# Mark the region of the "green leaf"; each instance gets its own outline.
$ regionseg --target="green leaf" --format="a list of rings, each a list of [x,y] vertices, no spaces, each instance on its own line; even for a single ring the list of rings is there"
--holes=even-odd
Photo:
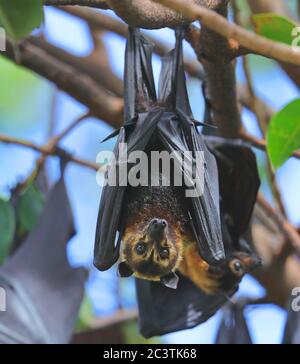
[[[23,234],[32,231],[36,224],[43,211],[45,203],[45,198],[43,195],[35,185],[36,184],[30,184],[22,195],[20,195],[17,205],[18,229],[20,229],[19,234]]]
[[[8,35],[15,39],[20,39],[28,34],[36,28],[40,26],[43,19],[43,0],[0,0],[0,25],[5,28]]]
[[[280,111],[274,115],[270,123],[267,135],[267,149],[269,157],[274,167],[278,168],[291,156],[293,152],[300,148],[300,98],[291,102]]]
[[[3,262],[6,256],[12,243],[14,237],[16,225],[16,221],[15,217],[14,210],[10,202],[0,199],[0,264]]]
[[[254,22],[255,32],[263,36],[272,40],[284,43],[291,46],[293,42],[294,38],[292,34],[293,29],[298,26],[298,24],[289,19],[284,17],[277,14],[269,13],[263,13],[257,14],[252,16],[253,24]]]
[[[156,344],[162,344],[162,340],[158,337],[154,337],[149,339],[144,339],[146,338],[142,337],[139,331],[137,322],[127,322],[122,325],[122,332],[125,344],[145,344],[149,345]]]
[[[0,133],[6,133],[8,130],[12,132],[21,133],[29,128],[43,128],[42,124],[40,121],[51,108],[52,93],[53,88],[48,82],[26,69],[16,65],[3,57],[0,51],[0,113],[1,117],[0,128]]]
[[[93,307],[91,302],[88,296],[84,296],[84,298],[81,304],[81,305],[76,325],[76,330],[78,331],[82,331],[88,329],[93,320],[94,316]]]

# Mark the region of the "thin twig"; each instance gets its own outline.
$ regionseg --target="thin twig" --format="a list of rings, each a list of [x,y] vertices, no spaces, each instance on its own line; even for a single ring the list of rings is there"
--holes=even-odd
[[[90,55],[83,57],[76,56],[59,47],[56,46],[46,41],[40,37],[32,36],[27,39],[32,44],[33,44],[47,53],[49,57],[52,57],[66,64],[75,69],[78,74],[83,74],[90,77],[93,81],[99,84],[99,86],[103,87],[111,92],[115,95],[121,97],[123,94],[123,83],[121,79],[114,73],[109,65],[102,64],[103,54],[99,55],[98,62],[91,62],[91,58]],[[80,10],[84,10],[83,8]]]
[[[256,138],[256,137],[244,131],[241,131],[240,133],[240,137],[244,140],[248,142],[254,147],[260,150],[265,151],[266,151],[266,141],[263,139]],[[292,154],[292,158],[293,157],[297,159],[300,159],[300,151],[297,151]]]
[[[61,149],[57,149],[56,147],[53,151],[53,149],[46,146],[40,146],[34,143],[29,141],[0,134],[0,143],[2,143],[22,146],[23,147],[28,148],[48,156],[51,155],[60,157],[62,156]],[[96,163],[91,162],[71,155],[69,155],[68,158],[70,161],[76,164],[89,168],[93,170],[99,170],[99,165]]]
[[[87,112],[77,118],[72,122],[60,133],[49,140],[46,145],[47,146],[50,148],[53,147],[53,148],[66,136],[78,125],[84,120],[92,115],[91,114],[90,112]]]
[[[136,320],[138,316],[138,310],[134,309],[129,310],[119,309],[111,316],[100,318],[100,317],[93,320],[92,324],[89,326],[94,329],[99,329],[118,324],[121,324],[125,322]]]
[[[75,5],[85,6],[102,9],[109,9],[109,7],[106,1],[100,0],[44,0],[44,5],[56,6],[59,5],[59,6],[70,5],[74,6]]]
[[[264,138],[266,134],[269,120],[265,118],[266,113],[258,107],[261,105],[256,103],[257,98],[255,96],[255,92],[250,70],[247,56],[243,56],[243,68],[246,79],[248,91],[250,96],[251,102],[253,106],[253,111],[256,117],[258,125]],[[267,174],[272,192],[272,193],[281,212],[285,217],[287,216],[285,207],[283,202],[278,184],[277,184],[275,172],[273,171],[270,159],[266,156],[266,168]],[[236,13],[236,19],[241,19]],[[236,8],[235,11],[239,11]]]
[[[90,116],[90,113],[86,113],[77,118],[69,125],[59,134],[49,139],[48,141],[44,146],[48,149],[53,151],[54,152],[59,142],[67,135],[82,121],[86,118]],[[37,159],[35,167],[28,177],[18,185],[18,190],[21,191],[25,189],[39,174],[43,167],[45,162],[48,155],[44,154]]]
[[[293,225],[289,223],[285,217],[278,211],[274,209],[262,195],[263,194],[258,194],[257,201],[260,206],[264,209],[266,213],[274,219],[277,224],[277,225],[283,234],[290,243],[299,256],[300,256],[300,236],[297,230]]]

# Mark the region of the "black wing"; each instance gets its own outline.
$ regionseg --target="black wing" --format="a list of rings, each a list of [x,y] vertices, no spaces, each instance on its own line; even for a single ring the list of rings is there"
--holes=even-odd
[[[162,114],[162,109],[152,106],[156,101],[156,96],[153,76],[152,71],[151,60],[153,45],[143,38],[138,29],[130,29],[126,50],[125,69],[125,100],[124,125],[120,130],[117,142],[114,151],[116,162],[115,167],[106,172],[106,180],[108,181],[116,176],[118,180],[121,173],[121,169],[127,161],[123,161],[122,148],[124,143],[127,143],[127,153],[137,150],[144,150],[152,135]],[[107,270],[118,260],[122,231],[122,225],[120,218],[126,186],[122,186],[122,183],[117,183],[114,187],[107,183],[103,188],[100,203],[96,232],[94,252],[94,265],[100,270]]]
[[[300,344],[300,318],[299,303],[299,299],[296,297],[289,301],[288,310],[288,314],[285,328],[283,338],[283,344]],[[293,307],[293,301],[294,299],[294,303],[295,307]]]
[[[219,309],[228,300],[223,296],[215,296],[207,295],[194,285],[190,280],[179,274],[180,278],[176,290],[170,289],[159,283],[136,279],[137,296],[139,311],[139,325],[142,335],[147,338],[154,336],[159,336],[173,332],[192,328],[206,321],[216,313]],[[236,291],[233,290],[227,294],[231,295]]]
[[[235,250],[239,250],[238,240],[247,230],[250,221],[260,185],[260,181],[255,154],[252,151],[249,145],[243,141],[238,139],[227,139],[219,137],[210,137],[206,136],[205,141],[216,157],[218,168],[220,181],[221,213],[226,224],[229,234],[231,235]]]
[[[238,303],[236,304],[229,303],[223,310],[223,315],[222,320],[217,332],[215,344],[252,344],[252,341],[247,324],[244,314],[244,307]]]
[[[183,63],[182,41],[184,34],[182,29],[176,30],[176,48],[164,59],[160,81],[159,100],[165,104],[167,110],[173,112],[174,116],[172,117],[166,113],[165,116],[158,126],[159,134],[162,141],[166,148],[170,152],[177,152],[181,155],[188,151],[192,151],[191,160],[187,163],[192,166],[195,163],[196,153],[201,151],[204,164],[204,171],[200,169],[192,170],[181,170],[191,185],[194,177],[196,177],[198,182],[202,181],[198,190],[199,196],[186,198],[191,201],[192,208],[190,212],[192,217],[192,222],[198,244],[199,252],[202,257],[210,263],[214,263],[225,258],[220,222],[219,199],[219,182],[217,166],[215,158],[206,146],[203,136],[198,131],[193,120],[187,92]],[[195,173],[193,177],[190,172]]]
[[[119,258],[119,252],[123,228],[120,219],[126,187],[121,181],[114,186],[108,183],[103,188],[100,204],[96,231],[96,235],[94,253],[94,264],[100,271],[109,269]],[[125,128],[121,129],[118,141],[114,151],[116,158],[116,168],[111,168],[106,174],[107,181],[113,180],[116,175],[117,181],[122,173],[121,169],[127,161],[122,161],[122,154],[120,151],[122,143],[126,142],[128,153],[138,150],[144,150],[158,124],[163,112],[160,108],[155,108],[148,113],[139,115],[137,120],[136,127],[127,137]]]

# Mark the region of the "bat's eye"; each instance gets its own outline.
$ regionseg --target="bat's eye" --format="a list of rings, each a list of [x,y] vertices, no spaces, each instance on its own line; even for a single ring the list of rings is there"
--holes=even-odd
[[[164,260],[169,258],[169,249],[165,248],[163,248],[161,249],[159,254],[161,259]]]
[[[136,252],[138,255],[142,255],[146,253],[145,252],[147,251],[147,245],[144,243],[138,243],[135,248]]]
[[[236,259],[234,260],[230,263],[230,267],[234,274],[235,273],[237,275],[243,275],[244,271],[244,269],[243,264],[239,261],[241,260]]]

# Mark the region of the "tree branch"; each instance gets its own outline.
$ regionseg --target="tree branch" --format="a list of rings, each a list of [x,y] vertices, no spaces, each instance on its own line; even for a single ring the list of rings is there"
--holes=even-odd
[[[299,258],[293,254],[285,255],[277,254],[279,253],[284,242],[284,237],[280,234],[272,232],[262,224],[255,222],[252,226],[253,242],[259,255],[263,258],[264,263],[261,269],[253,272],[253,276],[267,289],[267,295],[271,302],[280,306],[285,309],[288,300],[291,294],[292,288],[300,286],[300,269]]]
[[[201,32],[194,28],[190,28],[187,37],[196,52],[198,59],[202,64],[205,71],[205,98],[210,106],[210,111],[214,124],[218,126],[219,133],[223,136],[233,138],[238,136],[239,130],[241,124],[237,98],[235,71],[235,63],[232,59],[233,50],[232,45],[226,38],[222,37],[202,24]],[[216,11],[226,18],[227,14],[227,1],[220,1],[214,4]]]
[[[300,52],[293,49],[293,48],[282,43],[272,41],[266,38],[250,32],[235,24],[228,22],[224,17],[209,9],[193,4],[189,5],[188,6],[184,0],[152,0],[158,2],[179,12],[192,21],[199,20],[202,25],[224,37],[229,39],[231,38],[238,42],[242,46],[254,52],[258,53],[266,57],[293,64],[300,66]]]
[[[84,20],[90,25],[104,30],[112,32],[122,37],[127,38],[128,36],[128,26],[124,23],[106,14],[100,13],[87,8],[73,7],[59,7],[59,9]],[[191,60],[185,60],[185,69],[191,77],[203,79],[204,75],[204,71],[199,62]],[[154,44],[154,51],[157,55],[161,56],[165,56],[168,50],[165,44],[147,34],[148,35],[144,35],[150,42]]]
[[[255,114],[255,109],[259,109],[261,114],[263,118],[269,122],[275,113],[275,110],[268,105],[261,99],[256,95],[252,95],[247,86],[240,84],[237,85],[238,98],[240,103],[246,108],[250,111]]]
[[[151,29],[156,29],[166,27],[172,27],[187,24],[190,22],[189,18],[178,12],[165,7],[150,0],[106,0],[111,9],[127,23],[135,27]],[[211,0],[207,1],[203,0],[184,0],[188,7],[194,4],[204,5],[209,2],[212,3],[217,1],[215,0]]]
[[[112,96],[96,83],[92,78],[85,74],[79,73],[76,69],[56,58],[51,56],[44,50],[26,40],[20,43],[18,50],[19,54],[18,60],[15,54],[13,44],[7,39],[7,50],[1,53],[6,57],[27,68],[32,70],[50,81],[55,83],[58,87],[88,107],[92,114],[97,117],[108,122],[115,127],[119,127],[121,123],[123,114],[123,100],[119,98]]]
[[[272,218],[275,222],[282,233],[291,245],[298,255],[300,258],[300,236],[297,230],[293,225],[289,223],[283,215],[272,207],[264,197],[260,194],[258,194],[257,201],[258,203],[267,214],[268,215],[272,217]]]
[[[100,0],[44,0],[44,5],[58,6],[69,5],[76,5],[85,6],[103,9],[109,9],[109,7],[106,1]]]
[[[72,342],[74,344],[89,344],[96,343],[94,344],[105,343],[111,344],[113,343],[120,344],[123,338],[121,333],[122,329],[122,325],[127,323],[136,321],[138,317],[138,311],[135,309],[128,310],[120,309],[110,316],[106,317],[96,318],[91,324],[89,329],[81,332],[75,333]]]
[[[256,118],[257,123],[264,138],[266,134],[268,126],[269,120],[265,112],[265,109],[260,107],[262,105],[256,102],[254,86],[252,81],[251,72],[249,68],[249,64],[247,56],[242,57],[243,70],[245,75],[246,81],[246,87],[250,98],[254,114]],[[287,217],[286,211],[276,179],[276,175],[273,169],[269,158],[266,158],[265,167],[273,195],[279,207],[282,214]],[[240,13],[235,1],[234,0],[233,5],[235,21],[240,25]]]
[[[68,52],[61,48],[55,46],[47,42],[43,39],[39,37],[34,37],[32,36],[28,38],[31,44],[33,44],[39,48],[44,50],[50,56],[67,64],[73,68],[78,72],[83,75],[87,75],[98,84],[106,89],[110,91],[115,95],[119,97],[123,97],[123,81],[112,72],[111,68],[105,65],[101,64],[101,60],[104,56],[104,54],[98,55],[99,59],[99,62],[92,62],[90,56],[84,57],[78,57]]]
[[[261,140],[251,135],[244,131],[241,131],[240,133],[240,137],[244,140],[248,142],[254,147],[263,151],[266,151],[266,141],[263,139]],[[297,151],[293,153],[292,156],[297,159],[300,159],[300,151]]]
[[[211,9],[218,10],[225,3],[220,0],[107,0],[107,3],[124,21],[132,26],[151,29],[155,29],[169,26],[172,27],[189,23],[194,20],[199,20],[206,26],[212,30],[227,38],[231,38],[238,42],[240,48],[236,55],[244,54],[249,51],[271,58],[287,63],[283,67],[293,74],[297,74],[297,69],[289,66],[291,64],[300,66],[300,52],[295,51],[290,47],[284,44],[272,41],[248,31],[239,26],[232,24],[208,9],[203,8],[205,6]],[[105,7],[104,2],[95,0],[45,0],[45,5],[84,5],[92,7]],[[284,6],[274,6],[282,11]],[[269,1],[264,1],[263,4],[269,3]],[[258,0],[252,1],[258,4]]]
[[[112,32],[122,37],[127,38],[128,34],[128,26],[124,23],[106,14],[97,12],[87,8],[67,6],[65,7],[59,7],[59,9],[81,19],[85,20],[90,26]],[[66,53],[64,60],[70,64],[80,68],[82,71],[87,72],[107,88],[118,96],[122,96],[123,86],[122,81],[118,79],[115,83],[114,78],[110,84],[110,86],[103,82],[102,77],[103,72],[98,72],[96,67],[91,67],[89,63],[85,60]],[[264,117],[268,120],[273,116],[274,110],[272,109],[256,96],[254,101],[250,95],[246,87],[242,85],[238,85],[238,98],[242,105],[254,113],[254,107],[253,103],[255,100],[255,105],[264,112]],[[199,62],[187,59],[185,62],[185,69],[190,77],[193,77],[204,81],[204,70]],[[200,33],[199,29],[195,27],[192,27],[187,33],[187,40],[195,47],[195,51],[198,55],[201,49],[200,42]],[[146,34],[145,36],[150,42],[154,44],[154,52],[160,56],[164,56],[167,52],[167,48],[165,44]],[[238,48],[232,48],[234,46],[229,44],[231,48],[231,54],[229,61],[236,56],[236,52],[240,52]],[[60,59],[65,54],[59,50],[56,49],[52,54]],[[48,46],[40,44],[45,50],[51,51]],[[51,45],[52,50],[53,49],[57,48]],[[232,101],[228,104],[231,105]]]
[[[94,319],[90,326],[90,328],[95,329],[102,329],[109,326],[117,324],[122,324],[126,322],[136,320],[138,317],[138,311],[135,309],[126,310],[122,309],[120,309],[117,311],[111,316],[100,318],[98,318]]]
[[[28,148],[48,156],[51,155],[60,157],[63,155],[68,154],[63,152],[60,148],[54,148],[51,146],[40,146],[34,143],[29,141],[0,134],[0,143],[10,144],[17,145],[27,148]],[[74,163],[97,171],[100,167],[98,164],[88,161],[79,158],[71,155],[68,155],[68,159]]]

